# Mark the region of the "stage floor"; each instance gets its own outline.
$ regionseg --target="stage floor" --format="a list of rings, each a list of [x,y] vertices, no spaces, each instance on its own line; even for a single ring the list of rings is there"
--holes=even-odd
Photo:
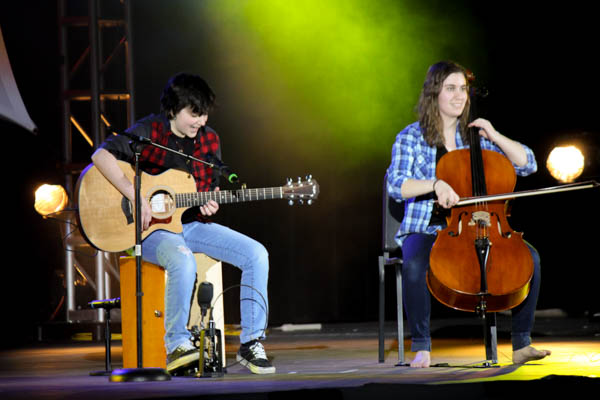
[[[534,336],[535,347],[552,350],[552,355],[544,360],[521,366],[512,365],[510,340],[505,328],[508,323],[499,315],[498,365],[491,368],[477,368],[486,358],[477,318],[432,321],[433,363],[449,365],[419,370],[397,365],[398,355],[393,322],[386,324],[386,356],[384,364],[378,362],[377,325],[373,323],[325,325],[319,331],[285,332],[273,327],[264,343],[268,354],[277,368],[277,374],[260,376],[251,374],[247,369],[234,363],[238,344],[235,335],[227,336],[227,373],[221,378],[174,377],[171,381],[119,383],[111,382],[107,376],[90,376],[90,372],[105,370],[104,343],[85,341],[42,342],[23,348],[3,351],[0,355],[0,399],[112,399],[237,398],[260,399],[282,398],[291,399],[314,395],[337,399],[371,398],[376,399],[397,398],[400,394],[422,398],[498,398],[516,395],[520,392],[534,390],[537,394],[578,393],[589,395],[588,390],[600,391],[600,325],[584,318],[537,318]],[[114,340],[112,346],[112,369],[121,368],[121,341]],[[414,354],[407,351],[405,359],[410,360]],[[411,343],[406,339],[405,345],[408,350]]]

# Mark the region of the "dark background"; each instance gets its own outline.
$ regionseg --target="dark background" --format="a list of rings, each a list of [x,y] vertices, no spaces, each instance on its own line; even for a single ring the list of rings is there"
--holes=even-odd
[[[307,158],[273,139],[267,144],[260,132],[270,129],[268,123],[251,120],[252,110],[241,110],[234,88],[227,87],[228,78],[210,65],[210,53],[220,50],[198,44],[208,54],[194,71],[207,77],[217,92],[221,105],[208,122],[222,135],[224,158],[251,187],[280,186],[286,177],[312,173],[322,186],[319,201],[311,207],[289,207],[283,202],[262,202],[222,208],[217,220],[258,239],[269,249],[271,259],[270,290],[270,326],[286,323],[374,321],[377,317],[377,278],[376,259],[380,252],[382,177],[389,163],[389,156],[348,166],[337,161],[344,156],[360,160],[361,154],[336,154],[336,147],[316,152],[320,157]],[[535,152],[540,167],[536,175],[518,180],[517,189],[533,189],[557,184],[545,170],[545,160],[553,145],[566,138],[576,139],[585,146],[587,163],[583,178],[598,178],[600,124],[598,117],[597,27],[592,7],[572,2],[559,8],[524,6],[505,2],[500,5],[482,5],[477,2],[463,1],[453,4],[453,13],[466,11],[478,25],[480,47],[470,49],[473,58],[485,59],[485,70],[476,72],[490,93],[482,107],[482,114],[510,137],[528,144]],[[5,256],[2,280],[6,311],[2,328],[12,344],[34,339],[36,325],[48,321],[62,294],[62,247],[57,222],[42,219],[33,209],[33,192],[43,182],[61,183],[61,150],[58,31],[56,2],[49,1],[5,3],[0,14],[0,22],[13,72],[24,102],[40,133],[34,135],[2,119],[0,127],[4,139],[3,176],[8,177],[5,189],[4,214],[9,216],[4,242]],[[575,316],[600,310],[596,286],[599,278],[597,257],[598,189],[530,198],[513,201],[511,225],[539,249],[542,258],[543,280],[538,308],[560,308]],[[168,76],[187,68],[183,49],[156,40],[152,33],[183,11],[156,2],[133,2],[136,118],[157,110],[159,93]],[[389,131],[364,133],[387,137],[386,149],[390,149],[396,133],[412,120],[397,120]],[[467,37],[445,50],[446,57],[465,63],[453,55],[468,49],[473,38]],[[237,299],[227,296],[227,323],[238,323]],[[83,146],[74,148],[76,161],[87,162],[92,150]],[[225,267],[225,286],[240,279],[237,270]],[[463,315],[437,306],[433,316]],[[443,2],[430,2],[438,16]],[[415,79],[421,84],[427,65]]]

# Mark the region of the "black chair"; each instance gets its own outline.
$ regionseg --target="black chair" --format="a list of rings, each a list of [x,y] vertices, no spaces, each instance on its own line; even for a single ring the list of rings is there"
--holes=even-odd
[[[382,248],[384,254],[378,257],[379,271],[379,362],[383,363],[385,358],[384,351],[385,331],[384,333],[385,310],[385,266],[394,265],[396,274],[397,320],[398,352],[398,365],[404,364],[404,335],[402,289],[402,278],[401,274],[402,260],[399,247],[393,238],[397,232],[403,217],[404,209],[404,204],[398,203],[393,199],[390,198],[387,189],[387,173],[384,179],[383,195]]]

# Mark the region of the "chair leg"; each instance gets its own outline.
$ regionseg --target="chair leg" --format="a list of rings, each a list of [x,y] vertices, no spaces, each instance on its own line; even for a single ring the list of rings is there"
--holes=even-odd
[[[385,269],[384,259],[383,255],[378,257],[379,271],[379,310],[378,332],[379,340],[378,353],[378,357],[379,363],[383,363],[385,358],[384,349],[384,331],[385,309],[385,274],[384,267]]]
[[[402,283],[401,264],[396,264],[396,284],[397,306],[397,312],[398,346],[398,364],[404,364],[404,342],[403,311],[402,288]]]

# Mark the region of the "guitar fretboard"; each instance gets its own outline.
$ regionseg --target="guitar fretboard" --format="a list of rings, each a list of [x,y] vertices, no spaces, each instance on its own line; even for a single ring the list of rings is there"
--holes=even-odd
[[[175,195],[176,208],[198,206],[206,204],[209,200],[213,200],[220,204],[247,202],[251,201],[275,199],[283,199],[283,187],[273,187],[269,188],[242,189],[227,191],[215,191],[191,193],[180,193]]]

